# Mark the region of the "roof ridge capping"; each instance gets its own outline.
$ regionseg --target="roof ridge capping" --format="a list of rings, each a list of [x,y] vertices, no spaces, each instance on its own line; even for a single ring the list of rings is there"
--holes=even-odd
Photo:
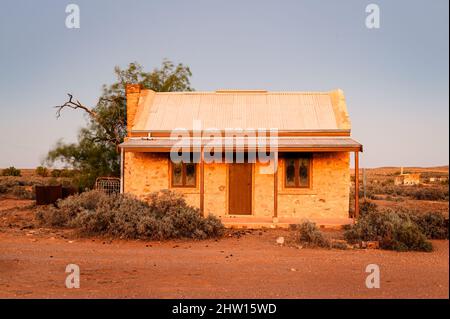
[[[268,93],[268,91],[267,90],[257,89],[219,89],[214,92],[216,93]]]

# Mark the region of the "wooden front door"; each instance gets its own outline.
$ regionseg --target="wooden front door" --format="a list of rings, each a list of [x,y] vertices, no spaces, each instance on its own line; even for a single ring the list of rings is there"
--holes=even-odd
[[[252,215],[252,163],[233,163],[229,165],[229,214],[234,215]]]

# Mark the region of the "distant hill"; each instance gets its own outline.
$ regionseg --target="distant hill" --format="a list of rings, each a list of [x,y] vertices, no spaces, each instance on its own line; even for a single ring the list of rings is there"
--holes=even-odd
[[[421,173],[424,177],[426,176],[430,177],[431,176],[449,176],[449,167],[447,164],[446,166],[424,167],[403,167],[403,173]],[[382,176],[380,175],[388,176],[392,176],[399,175],[401,171],[401,167],[380,167],[376,168],[366,168],[366,175],[375,175]],[[351,170],[351,174],[355,173],[353,167]]]

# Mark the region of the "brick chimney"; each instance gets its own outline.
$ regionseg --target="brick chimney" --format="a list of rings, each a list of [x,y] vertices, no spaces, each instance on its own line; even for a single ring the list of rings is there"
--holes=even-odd
[[[139,84],[127,84],[126,87],[126,107],[127,115],[126,113],[127,119],[127,135],[130,136],[131,130],[132,126],[133,128],[135,116],[137,112],[139,100],[141,89],[141,85]]]

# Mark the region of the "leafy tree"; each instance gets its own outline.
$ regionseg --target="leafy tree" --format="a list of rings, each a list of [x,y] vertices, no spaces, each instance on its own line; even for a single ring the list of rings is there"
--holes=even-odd
[[[120,176],[120,158],[118,150],[118,146],[123,140],[126,135],[126,99],[125,90],[127,84],[141,84],[143,88],[161,92],[184,91],[192,91],[190,84],[191,71],[188,67],[180,63],[176,65],[168,60],[164,60],[160,68],[156,68],[149,72],[145,72],[142,66],[136,62],[130,63],[126,69],[116,66],[114,70],[116,77],[116,82],[110,85],[103,85],[102,93],[96,106],[92,108],[86,106],[68,94],[70,100],[57,107],[57,117],[61,116],[61,111],[66,108],[83,110],[88,116],[88,126],[81,129],[78,135],[78,142],[67,144],[59,141],[53,149],[47,155],[46,162],[51,165],[60,163],[79,172],[75,179],[81,189],[92,187],[97,176]]]

